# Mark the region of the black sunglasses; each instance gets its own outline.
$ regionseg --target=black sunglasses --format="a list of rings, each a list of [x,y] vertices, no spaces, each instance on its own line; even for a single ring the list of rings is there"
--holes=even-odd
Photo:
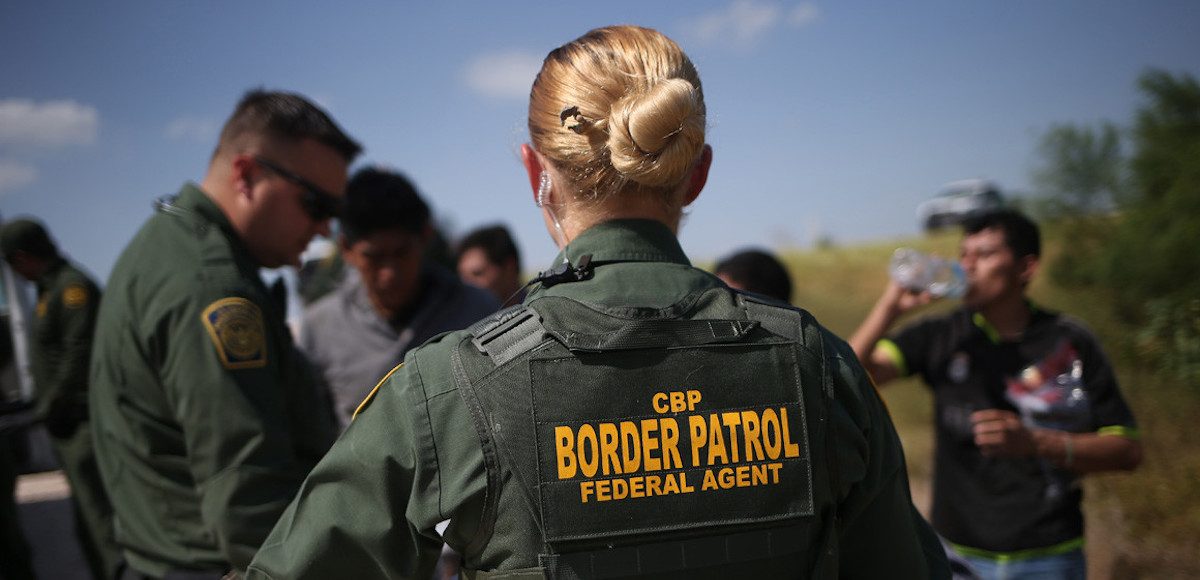
[[[340,197],[332,194],[300,176],[260,156],[254,156],[256,163],[275,173],[286,180],[300,187],[302,191],[301,203],[305,210],[313,220],[320,221],[337,217],[342,207],[342,201]]]

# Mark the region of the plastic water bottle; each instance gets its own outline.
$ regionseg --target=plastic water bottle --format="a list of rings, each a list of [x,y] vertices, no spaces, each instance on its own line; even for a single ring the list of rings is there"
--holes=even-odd
[[[928,291],[934,296],[956,298],[961,297],[967,289],[965,274],[957,262],[938,257],[910,248],[899,248],[894,253],[890,262],[889,271],[891,278],[903,287],[917,292]]]

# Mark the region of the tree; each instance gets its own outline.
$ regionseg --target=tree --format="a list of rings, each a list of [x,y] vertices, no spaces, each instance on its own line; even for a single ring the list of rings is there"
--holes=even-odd
[[[1138,113],[1133,131],[1134,152],[1130,162],[1132,188],[1121,201],[1123,213],[1103,255],[1103,279],[1114,291],[1120,311],[1142,324],[1141,347],[1162,365],[1190,380],[1200,379],[1200,276],[1200,188],[1200,86],[1189,74],[1176,77],[1162,71],[1151,70],[1143,75],[1138,84],[1149,100]]]
[[[1124,169],[1120,133],[1114,124],[1106,122],[1094,128],[1063,124],[1053,126],[1042,136],[1038,149],[1045,164],[1034,173],[1035,180],[1051,197],[1050,209],[1054,217],[1083,215],[1112,208],[1122,186]]]

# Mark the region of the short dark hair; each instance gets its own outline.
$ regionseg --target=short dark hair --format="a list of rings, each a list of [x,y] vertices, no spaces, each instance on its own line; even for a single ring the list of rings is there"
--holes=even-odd
[[[717,275],[723,274],[738,283],[747,291],[778,299],[785,302],[791,302],[792,284],[790,276],[783,264],[769,252],[757,249],[749,249],[740,251],[719,261],[714,271]]]
[[[244,95],[223,127],[214,157],[223,149],[236,143],[242,136],[250,134],[261,135],[290,142],[297,142],[304,139],[312,139],[337,151],[349,164],[361,151],[361,146],[347,135],[324,111],[299,94],[259,89],[253,89]]]
[[[1021,258],[1028,256],[1040,257],[1041,245],[1041,238],[1039,229],[1035,222],[1019,212],[1011,209],[997,209],[970,216],[962,224],[964,235],[973,235],[987,229],[999,229],[1003,233],[1006,244],[1016,258]]]
[[[16,252],[20,251],[41,259],[53,259],[59,256],[57,248],[51,239],[45,227],[37,220],[30,218],[20,218],[4,223],[0,230],[0,252],[7,259]]]
[[[356,172],[347,183],[344,206],[340,217],[341,233],[352,242],[381,230],[401,229],[411,233],[421,233],[430,222],[431,211],[413,185],[403,174],[380,168],[364,168]]]
[[[495,224],[475,229],[462,238],[457,247],[456,258],[460,260],[466,251],[473,248],[479,248],[484,252],[489,262],[499,265],[511,258],[519,269],[520,265],[520,256],[519,251],[508,229],[503,224]]]

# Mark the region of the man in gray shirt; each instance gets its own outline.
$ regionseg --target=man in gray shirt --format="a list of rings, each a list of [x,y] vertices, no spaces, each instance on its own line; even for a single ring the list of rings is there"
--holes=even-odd
[[[371,167],[357,172],[347,184],[339,244],[345,262],[353,267],[336,290],[313,304],[304,314],[300,345],[322,377],[329,391],[341,429],[346,429],[357,407],[380,379],[402,360],[406,352],[437,334],[466,327],[499,308],[498,302],[488,292],[462,283],[453,272],[425,258],[425,248],[434,235],[429,208],[404,175]]]

